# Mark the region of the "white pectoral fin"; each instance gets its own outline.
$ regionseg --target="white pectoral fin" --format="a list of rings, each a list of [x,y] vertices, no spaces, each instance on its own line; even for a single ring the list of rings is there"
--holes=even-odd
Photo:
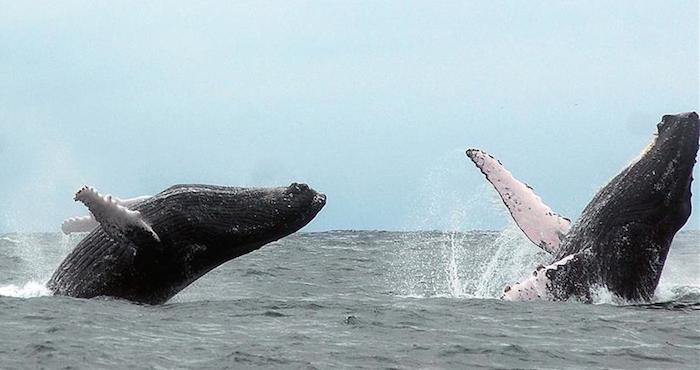
[[[91,215],[84,216],[72,217],[64,220],[61,226],[62,232],[67,235],[73,233],[88,232],[92,230],[100,224]]]
[[[112,238],[117,241],[131,242],[137,245],[159,243],[160,239],[148,223],[143,220],[139,212],[130,209],[122,204],[110,195],[103,196],[97,192],[94,188],[85,186],[78,191],[75,196],[75,200],[83,203],[90,211],[93,217]]]
[[[531,241],[549,253],[555,253],[564,237],[571,228],[571,221],[554,212],[550,207],[543,203],[542,199],[526,184],[516,179],[499,161],[489,154],[479,149],[468,149],[466,154],[485,176],[494,187],[503,201],[518,226]]]
[[[92,214],[88,214],[89,215],[71,217],[64,220],[61,226],[61,229],[64,234],[68,235],[72,233],[76,233],[89,232],[99,225],[99,224]],[[118,204],[127,208],[129,208],[136,204],[151,198],[151,196],[141,196],[125,199],[120,199],[115,197],[111,198]]]

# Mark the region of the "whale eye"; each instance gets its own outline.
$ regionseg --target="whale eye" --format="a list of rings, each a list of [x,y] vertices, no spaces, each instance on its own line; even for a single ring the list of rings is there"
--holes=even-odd
[[[511,290],[511,286],[507,285],[504,289],[504,293],[506,293],[510,291]]]

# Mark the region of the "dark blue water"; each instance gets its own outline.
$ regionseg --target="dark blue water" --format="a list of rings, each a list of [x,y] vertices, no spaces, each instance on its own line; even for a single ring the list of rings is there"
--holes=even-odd
[[[10,234],[0,236],[0,323],[0,368],[349,368],[641,368],[698,369],[700,365],[700,232],[685,232],[676,236],[654,304],[626,305],[601,292],[594,306],[576,303],[513,303],[496,300],[503,286],[519,279],[547,257],[511,227],[503,232],[437,233],[405,233],[356,231],[298,234],[228,263],[196,282],[165,305],[145,306],[112,299],[88,300],[49,296],[42,285],[79,237],[65,237],[58,234]]]

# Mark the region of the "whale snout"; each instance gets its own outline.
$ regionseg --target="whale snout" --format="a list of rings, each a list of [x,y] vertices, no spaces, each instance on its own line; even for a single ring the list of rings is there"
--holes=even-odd
[[[657,126],[657,134],[649,148],[644,153],[644,157],[649,157],[650,167],[657,173],[672,178],[690,178],[698,149],[698,145],[700,138],[700,122],[696,112],[689,112],[673,115],[665,115]]]
[[[304,183],[298,183],[294,182],[287,187],[285,191],[290,197],[293,202],[302,202],[300,203],[295,203],[301,206],[305,204],[307,205],[303,207],[308,207],[311,212],[316,213],[324,207],[327,199],[325,194],[317,192],[308,185]]]
[[[322,193],[315,193],[315,194],[312,200],[312,207],[317,214],[325,205],[326,203],[326,195]]]
[[[322,193],[316,193],[316,194],[313,199],[313,203],[321,206],[321,207],[325,205],[326,201],[326,195]]]
[[[316,191],[304,183],[297,183],[295,182],[287,187],[287,192],[296,195],[301,195],[313,197],[314,202],[320,202],[325,204],[326,197],[325,194],[320,193]]]
[[[697,136],[699,131],[698,116],[697,112],[688,112],[672,115],[664,115],[661,121],[657,125],[657,133],[660,135],[668,131],[673,130],[669,135]]]

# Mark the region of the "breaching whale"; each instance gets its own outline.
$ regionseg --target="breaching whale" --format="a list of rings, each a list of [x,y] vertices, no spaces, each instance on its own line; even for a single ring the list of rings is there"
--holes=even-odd
[[[84,203],[91,212],[91,216],[69,219],[63,225],[64,232],[81,231],[88,227],[92,230],[59,265],[47,285],[55,294],[86,298],[110,296],[148,304],[159,304],[165,302],[204,274],[225,262],[260,248],[264,245],[295,232],[312,220],[325,204],[326,197],[303,184],[292,183],[289,187],[269,188],[245,188],[203,185],[175,185],[154,196],[123,200],[99,194],[94,188],[84,187],[76,193],[75,200]]]
[[[492,156],[478,149],[467,150],[467,154],[497,191],[516,223],[530,240],[552,255],[552,263],[546,266],[539,266],[524,280],[506,288],[501,298],[507,300],[525,301],[538,299],[559,301],[573,299],[591,303],[593,293],[599,289],[606,289],[615,296],[629,302],[648,301],[653,297],[674,235],[687,221],[691,213],[691,191],[692,173],[698,149],[700,130],[697,112],[674,115],[665,115],[657,126],[657,131],[652,142],[641,155],[598,192],[584,209],[579,219],[572,225],[570,220],[556,213],[537,196],[531,187],[519,181]]]

